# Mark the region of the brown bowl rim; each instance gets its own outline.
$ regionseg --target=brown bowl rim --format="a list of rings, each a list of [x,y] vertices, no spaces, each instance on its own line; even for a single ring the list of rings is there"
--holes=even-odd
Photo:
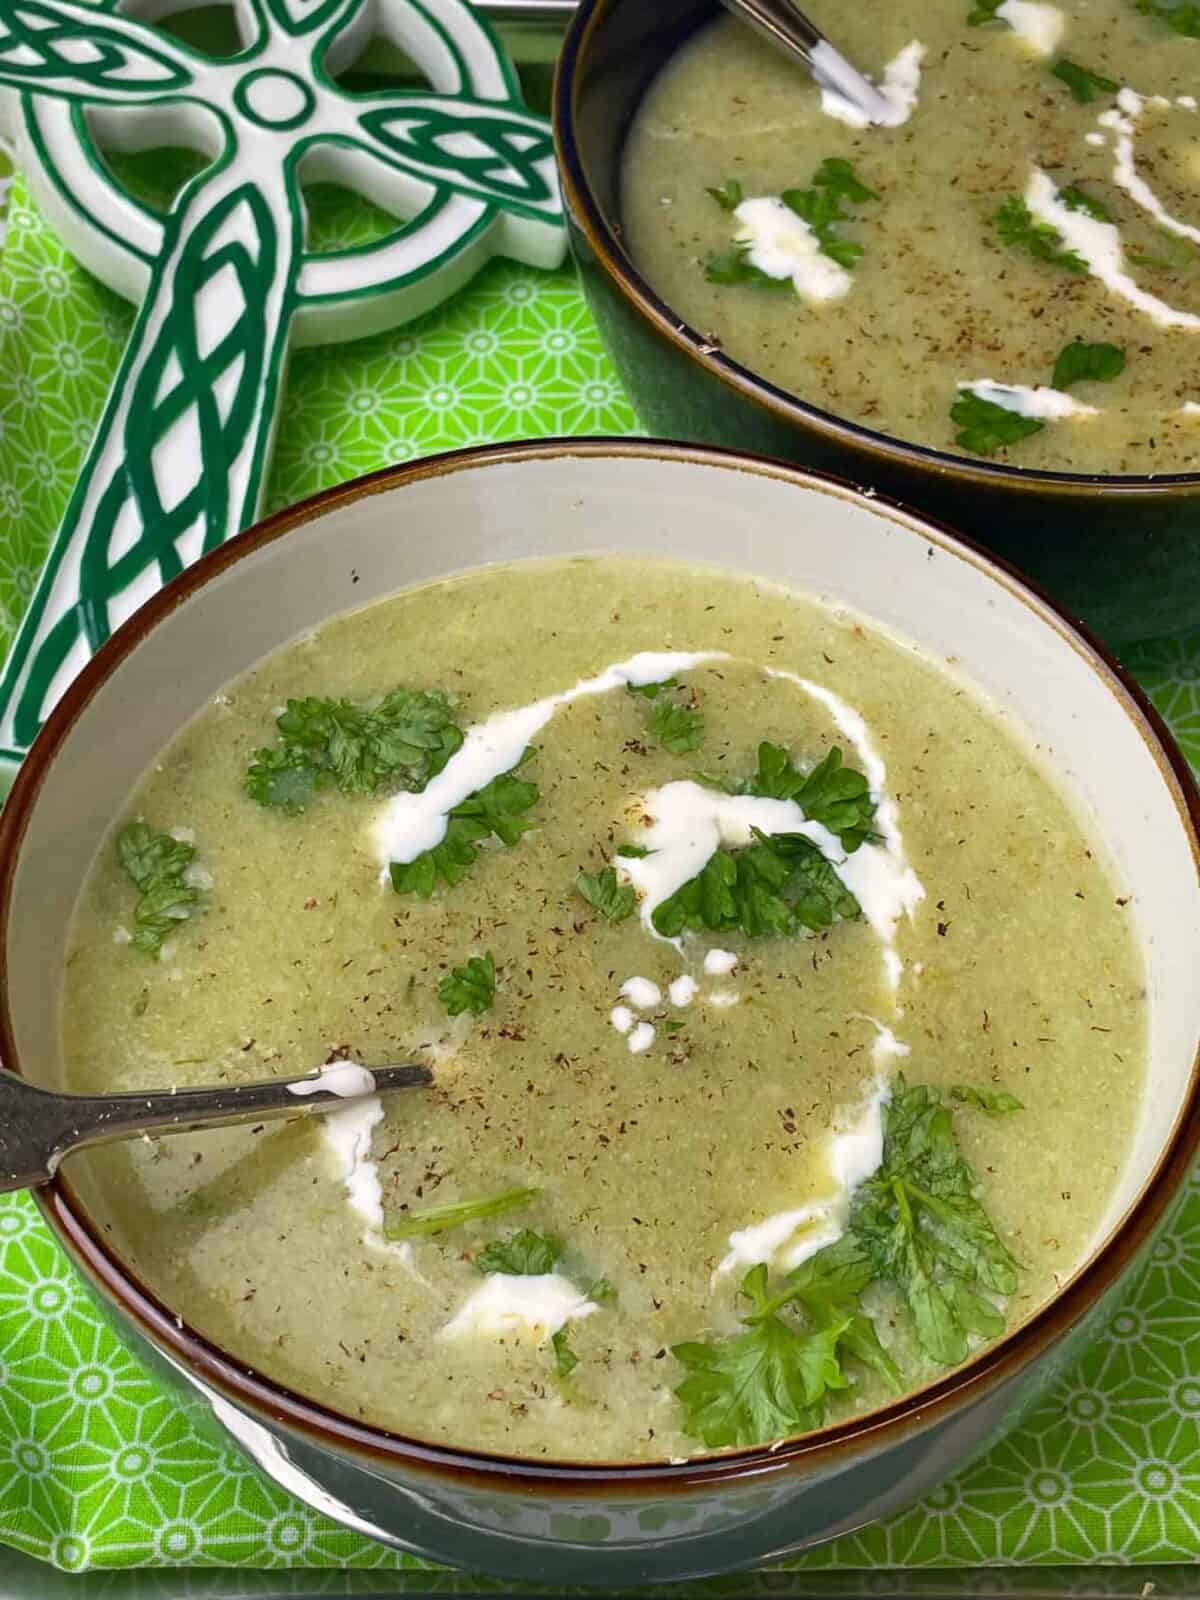
[[[1161,1221],[1200,1151],[1200,1041],[1187,1097],[1149,1175],[1102,1247],[1028,1321],[937,1381],[860,1417],[851,1417],[783,1443],[665,1462],[576,1462],[512,1457],[427,1443],[352,1419],[248,1368],[179,1318],[119,1260],[62,1172],[33,1195],[43,1217],[83,1273],[140,1333],[189,1376],[253,1413],[303,1436],[310,1444],[488,1489],[520,1486],[548,1494],[636,1496],[648,1491],[673,1495],[744,1477],[762,1477],[877,1452],[991,1394],[1065,1335],[1121,1274]],[[1135,724],[1171,792],[1200,876],[1200,795],[1190,769],[1150,702],[1106,648],[1003,560],[929,518],[830,476],[749,453],[649,439],[561,438],[468,448],[385,469],[336,486],[266,518],[203,557],[145,602],[107,641],[63,694],[19,770],[0,816],[0,1061],[20,1072],[9,1007],[9,923],[14,870],[31,810],[66,735],[116,668],[165,617],[239,562],[311,522],[347,505],[424,480],[501,464],[574,457],[655,460],[756,474],[856,503],[992,578],[1088,662]]]
[[[865,466],[876,463],[896,465],[977,487],[1068,495],[1081,493],[1143,498],[1182,497],[1200,488],[1200,473],[1085,474],[1053,471],[985,461],[900,439],[838,416],[787,391],[711,345],[711,338],[694,328],[667,304],[635,267],[594,194],[581,156],[576,113],[582,67],[593,39],[618,0],[580,0],[557,61],[552,97],[552,122],[566,213],[587,239],[589,247],[624,300],[666,340],[743,399],[798,428],[863,454]]]

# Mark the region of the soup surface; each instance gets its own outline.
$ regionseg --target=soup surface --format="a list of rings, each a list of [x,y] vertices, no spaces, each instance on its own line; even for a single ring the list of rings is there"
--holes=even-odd
[[[889,62],[897,126],[857,129],[829,113],[829,98],[750,30],[726,17],[702,31],[668,64],[645,99],[627,142],[623,205],[626,239],[635,261],[670,307],[744,365],[820,408],[900,439],[1029,468],[1111,474],[1195,471],[1200,464],[1200,390],[1194,370],[1200,323],[1200,112],[1195,99],[1198,44],[1162,19],[1189,9],[1129,0],[1063,0],[1058,4],[917,0],[850,7],[813,0],[810,15],[859,66],[878,80]]]
[[[329,1116],[116,1146],[86,1157],[116,1244],[168,1305],[240,1359],[323,1403],[405,1434],[502,1453],[585,1459],[670,1457],[797,1432],[917,1386],[1033,1311],[1081,1261],[1121,1169],[1141,1090],[1145,1001],[1126,903],[1051,775],[948,668],[850,616],[779,588],[680,563],[608,557],[487,569],[396,595],[291,644],[236,682],[168,748],[132,798],[82,892],[65,975],[62,1024],[69,1082],[80,1091],[298,1076],[336,1059],[327,1082],[353,1092],[360,1063],[431,1062],[434,1087],[352,1102]]]

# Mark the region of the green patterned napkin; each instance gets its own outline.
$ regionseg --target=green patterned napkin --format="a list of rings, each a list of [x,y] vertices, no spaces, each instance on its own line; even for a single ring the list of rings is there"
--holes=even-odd
[[[68,1570],[154,1565],[399,1568],[422,1565],[333,1525],[269,1485],[235,1451],[216,1448],[194,1432],[181,1406],[136,1363],[102,1323],[26,1196],[0,1199],[0,1540]],[[1175,1231],[1161,1242],[1137,1297],[1026,1425],[984,1459],[901,1517],[822,1548],[796,1564],[806,1570],[1006,1564],[1167,1563],[1200,1561],[1200,1189],[1195,1178]],[[637,427],[570,274],[541,275],[497,262],[451,305],[400,331],[345,347],[302,351],[293,361],[268,500],[272,510],[359,473],[442,449],[544,433],[629,433]],[[0,631],[7,637],[19,619],[104,397],[131,319],[129,308],[74,265],[16,183],[0,270]],[[1193,638],[1141,646],[1130,658],[1194,762],[1200,766],[1200,631]],[[331,198],[320,214],[325,239],[360,237],[370,218],[344,213]],[[471,1579],[445,1574],[435,1580],[439,1592],[469,1592]]]

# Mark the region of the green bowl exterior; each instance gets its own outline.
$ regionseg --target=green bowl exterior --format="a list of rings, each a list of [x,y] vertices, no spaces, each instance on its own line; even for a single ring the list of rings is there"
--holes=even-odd
[[[825,472],[857,486],[878,492],[959,529],[1026,572],[1074,615],[1111,643],[1155,636],[1200,624],[1200,478],[1100,480],[1018,472],[899,445],[815,413],[704,345],[706,340],[660,303],[623,253],[617,216],[623,135],[656,67],[712,9],[707,0],[665,0],[655,26],[638,24],[639,0],[586,0],[563,57],[556,93],[556,132],[565,181],[569,236],[587,299],[608,350],[645,427],[658,437],[744,449]]]

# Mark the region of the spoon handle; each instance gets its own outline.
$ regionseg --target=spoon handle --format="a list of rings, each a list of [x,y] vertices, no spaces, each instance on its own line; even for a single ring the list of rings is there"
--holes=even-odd
[[[784,52],[804,63],[821,86],[834,90],[850,102],[870,123],[886,122],[891,114],[888,102],[874,85],[837,50],[817,27],[789,0],[721,0],[726,9],[749,24]]]
[[[176,1091],[95,1095],[62,1094],[44,1090],[0,1068],[0,1193],[39,1185],[51,1180],[61,1160],[73,1150],[152,1132],[186,1132],[251,1121],[324,1112],[346,1106],[363,1095],[339,1093],[320,1086],[319,1078],[275,1079],[255,1083]],[[432,1083],[432,1075],[427,1067],[413,1064],[369,1069],[374,1083],[369,1093]]]

